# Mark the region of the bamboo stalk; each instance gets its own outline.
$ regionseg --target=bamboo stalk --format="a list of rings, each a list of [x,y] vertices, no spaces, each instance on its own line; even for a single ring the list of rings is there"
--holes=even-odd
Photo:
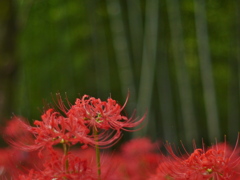
[[[127,108],[132,109],[136,106],[136,90],[135,86],[133,69],[130,57],[129,46],[127,39],[126,32],[123,21],[122,14],[123,13],[120,4],[121,3],[117,0],[107,0],[107,11],[110,18],[110,27],[112,32],[114,49],[116,55],[116,59],[120,81],[122,96],[125,97],[128,90],[131,92],[131,97],[129,101],[128,106]]]
[[[205,1],[203,0],[195,0],[194,3],[195,11],[195,15],[196,31],[198,47],[200,66],[201,72],[201,76],[203,87],[203,91],[204,95],[205,105],[207,121],[208,135],[210,140],[213,140],[215,138],[219,138],[220,136],[220,129],[218,113],[216,98],[214,83],[212,72],[212,68],[211,57],[209,47],[207,24],[205,6]]]
[[[158,39],[158,34],[159,12],[159,7],[158,2],[160,1],[153,0],[150,0],[146,1],[146,10],[144,31],[143,50],[142,64],[140,65],[142,66],[141,70],[140,81],[138,97],[137,110],[142,115],[148,108],[148,114],[151,115],[151,103],[154,80],[156,59]],[[134,135],[135,136],[143,135],[144,137],[146,135],[148,128],[151,129],[156,126],[155,125],[154,121],[151,121],[140,131],[135,132]]]
[[[158,88],[159,100],[162,124],[162,129],[164,140],[166,140],[170,142],[176,142],[180,139],[177,138],[177,127],[175,119],[173,103],[173,91],[171,85],[169,70],[169,63],[167,57],[163,55],[165,53],[163,52],[162,51],[161,59],[158,65],[159,69],[157,73],[158,80],[157,82]],[[163,44],[160,49],[164,48]],[[166,43],[162,42],[162,44]]]
[[[140,1],[138,0],[129,0],[127,1],[128,15],[128,19],[129,25],[128,23],[130,34],[130,39],[131,43],[132,55],[134,61],[134,65],[138,68],[140,63],[139,62],[140,59],[142,59],[142,53],[143,35],[143,21],[141,12]]]
[[[173,52],[173,57],[175,65],[177,82],[179,90],[180,102],[182,117],[183,128],[180,135],[181,136],[186,140],[187,144],[191,143],[193,138],[197,138],[198,134],[197,129],[197,124],[194,109],[194,105],[192,95],[192,88],[191,86],[187,68],[185,62],[186,58],[185,54],[185,50],[183,36],[183,29],[182,25],[180,9],[179,0],[166,0],[168,16],[169,16],[170,31],[171,37],[171,41]]]
[[[95,69],[96,85],[97,95],[100,96],[104,93],[109,93],[110,91],[110,77],[108,57],[106,50],[104,47],[106,47],[106,38],[103,25],[104,27],[103,21],[100,16],[99,16],[95,13],[99,10],[97,8],[103,9],[102,8],[100,3],[93,0],[86,0],[86,4],[89,21],[91,31],[92,49],[92,57],[94,61]]]

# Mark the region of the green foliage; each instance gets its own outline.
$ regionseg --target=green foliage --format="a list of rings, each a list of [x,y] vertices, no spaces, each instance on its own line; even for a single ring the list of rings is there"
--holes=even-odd
[[[133,76],[136,100],[131,104],[138,105],[141,80],[145,78],[142,74],[143,53],[145,48],[153,49],[143,40],[151,38],[144,36],[147,24],[145,20],[150,15],[146,9],[150,1],[132,1],[133,5],[128,0],[105,0],[101,1],[87,0],[83,1],[49,0],[27,0],[18,2],[18,20],[20,31],[17,45],[19,58],[20,70],[18,76],[18,83],[15,89],[17,98],[15,102],[15,113],[21,115],[36,119],[39,115],[37,108],[42,106],[42,98],[49,102],[56,92],[66,93],[70,101],[78,94],[88,94],[102,98],[106,98],[111,94],[123,104],[124,100],[123,94],[127,94],[128,89],[123,90],[122,85],[129,79],[122,79],[122,70],[117,60],[119,52],[129,56],[130,70]],[[185,139],[184,120],[183,112],[184,108],[181,96],[178,70],[184,67],[189,78],[189,86],[188,91],[192,93],[192,100],[186,99],[192,103],[194,107],[187,107],[187,111],[192,108],[195,118],[191,121],[199,127],[199,137],[208,137],[206,103],[204,96],[203,81],[201,75],[204,70],[200,68],[199,45],[196,30],[196,15],[193,0],[159,1],[158,9],[159,17],[151,17],[158,25],[157,35],[156,64],[152,70],[154,76],[151,95],[151,107],[145,107],[143,103],[141,108],[150,109],[151,122],[147,131],[153,136],[164,136],[164,128],[174,132],[176,126],[176,139]],[[237,19],[238,10],[235,3],[230,1],[205,1],[207,32],[207,37],[209,45],[210,61],[216,97],[216,106],[222,133],[229,133],[232,120],[238,118],[239,106],[239,85],[238,68],[239,64],[237,55],[239,46],[239,39]],[[172,29],[170,19],[169,2],[179,6],[182,31],[178,29]],[[173,32],[178,33],[183,47],[184,60],[180,57],[181,63],[177,64],[176,56],[173,48],[175,40],[172,36]],[[119,12],[114,12],[112,16],[108,8],[112,4],[119,7]],[[136,23],[130,16],[137,17],[140,22],[141,26],[136,28],[131,26]],[[167,120],[171,121],[171,127],[161,127]],[[114,22],[120,32],[114,32],[112,26]],[[136,40],[133,35],[142,31],[141,36]],[[119,47],[125,47],[119,50],[114,46],[116,40]],[[231,138],[237,137],[236,130],[231,134]],[[127,43],[126,47],[122,46],[123,38]],[[131,28],[139,30],[138,32],[131,32]],[[236,107],[237,110],[232,111],[231,107]],[[234,103],[231,96],[236,97]],[[174,137],[163,137],[170,139]],[[138,51],[133,51],[139,47]],[[142,44],[133,44],[137,42]]]

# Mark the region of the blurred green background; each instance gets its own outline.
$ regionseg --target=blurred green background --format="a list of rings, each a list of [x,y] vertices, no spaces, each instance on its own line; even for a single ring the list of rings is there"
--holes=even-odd
[[[225,134],[231,143],[235,143],[239,131],[240,97],[239,91],[240,79],[240,21],[239,0],[232,1],[188,0],[67,0],[0,0],[0,112],[1,124],[14,115],[24,116],[30,120],[40,119],[41,111],[45,102],[51,102],[56,92],[60,92],[64,98],[66,93],[69,100],[73,103],[76,98],[86,94],[106,100],[110,96],[123,105],[129,90],[130,99],[125,112],[130,115],[136,108],[138,117],[148,111],[147,124],[140,131],[133,133],[131,137],[147,136],[154,140],[159,139],[177,143],[182,140],[184,144],[190,144],[194,138],[199,143],[202,137],[205,142],[215,142],[215,138],[222,142]],[[125,137],[130,138],[130,134]]]

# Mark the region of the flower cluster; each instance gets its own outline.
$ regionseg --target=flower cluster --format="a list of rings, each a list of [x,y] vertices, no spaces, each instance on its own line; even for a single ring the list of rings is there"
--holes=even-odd
[[[94,179],[94,177],[89,175],[89,168],[86,161],[76,157],[73,158],[69,150],[73,145],[80,144],[81,148],[85,149],[90,146],[95,147],[97,156],[98,179],[101,179],[101,172],[100,153],[99,148],[107,148],[113,146],[122,137],[122,131],[134,131],[133,128],[141,124],[145,117],[138,119],[122,115],[122,112],[128,100],[128,96],[123,106],[119,105],[116,101],[109,97],[106,102],[84,94],[83,98],[77,98],[74,105],[69,104],[69,108],[66,107],[59,93],[57,95],[57,107],[61,110],[57,111],[53,108],[47,109],[41,117],[41,121],[35,119],[33,127],[21,118],[14,117],[14,123],[17,124],[23,134],[27,132],[31,134],[28,139],[31,140],[26,141],[21,138],[21,134],[14,132],[14,128],[10,127],[6,128],[6,134],[5,138],[13,147],[29,152],[38,150],[39,157],[44,158],[43,151],[47,150],[50,154],[49,157],[42,170],[33,170],[29,171],[29,175],[22,175],[20,179],[60,179],[60,177],[64,179]],[[61,159],[57,154],[55,148],[59,144],[63,146],[63,154]]]
[[[240,180],[240,150],[238,147],[238,138],[234,149],[226,143],[218,143],[208,148],[197,148],[194,144],[194,152],[188,153],[184,147],[185,155],[176,152],[168,142],[163,147],[167,150],[168,156],[160,152],[160,143],[153,143],[147,138],[134,139],[124,144],[119,151],[112,152],[100,150],[110,147],[117,143],[122,136],[123,131],[135,131],[142,127],[142,123],[145,117],[140,118],[128,117],[122,114],[128,100],[128,96],[123,106],[119,105],[115,100],[109,98],[105,101],[85,95],[81,98],[77,98],[74,104],[70,104],[67,99],[68,106],[66,106],[60,95],[61,94],[57,94],[57,108],[47,108],[41,116],[41,120],[35,120],[32,127],[25,118],[15,116],[12,120],[8,121],[6,128],[1,128],[4,139],[13,147],[4,148],[0,149],[0,179],[23,180],[132,180]]]
[[[59,112],[52,108],[48,109],[41,117],[42,121],[35,120],[34,123],[35,126],[33,127],[28,124],[20,119],[19,120],[18,124],[25,130],[32,133],[36,139],[34,145],[29,145],[19,144],[15,141],[8,140],[12,145],[16,146],[25,150],[35,150],[46,147],[49,148],[57,144],[61,144],[74,145],[77,143],[81,144],[83,149],[89,145],[93,146],[97,145],[103,147],[109,147],[113,145],[118,141],[121,136],[122,130],[131,131],[127,128],[133,128],[139,125],[144,120],[144,116],[140,119],[131,118],[121,115],[121,113],[127,102],[125,102],[124,106],[120,106],[116,101],[110,98],[106,101],[102,101],[99,99],[85,95],[80,99],[76,99],[75,105],[71,105],[67,110],[59,94],[58,107],[63,111],[63,115]]]

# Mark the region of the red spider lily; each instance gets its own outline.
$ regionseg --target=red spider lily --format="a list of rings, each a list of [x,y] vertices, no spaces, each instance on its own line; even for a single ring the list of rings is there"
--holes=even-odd
[[[105,101],[84,95],[81,99],[77,99],[75,105],[69,105],[69,110],[64,104],[60,95],[57,95],[58,99],[58,108],[65,114],[62,114],[51,108],[45,111],[45,112],[41,117],[41,121],[37,120],[34,121],[34,126],[19,118],[16,118],[16,123],[21,131],[30,132],[30,141],[18,137],[17,130],[8,127],[6,139],[13,146],[22,150],[30,151],[39,150],[39,157],[48,157],[43,169],[30,169],[28,175],[23,174],[18,178],[23,179],[42,179],[46,180],[61,179],[93,179],[93,176],[89,176],[89,169],[85,161],[73,156],[69,154],[69,147],[78,143],[80,143],[82,148],[85,148],[89,146],[94,146],[96,150],[96,158],[97,164],[95,169],[97,173],[94,178],[101,179],[102,175],[101,170],[100,153],[99,148],[108,148],[115,144],[121,137],[122,130],[129,131],[140,124],[144,120],[145,116],[140,119],[131,118],[121,115],[121,113],[125,106],[128,100],[128,95],[124,105],[120,106],[116,101],[110,98]],[[64,155],[60,158],[52,146],[62,143],[64,151]],[[104,178],[113,180],[113,176],[108,175],[111,169],[103,168]],[[42,150],[45,149],[51,153],[50,159],[46,154],[42,155]],[[152,161],[156,157],[150,156],[147,161]],[[11,132],[14,132],[12,136]]]
[[[97,142],[95,135],[92,135],[90,130],[86,127],[80,119],[78,119],[71,115],[69,117],[65,117],[61,116],[59,112],[56,112],[52,109],[48,109],[46,113],[42,115],[42,121],[34,121],[35,128],[29,125],[22,121],[18,121],[21,128],[30,132],[34,135],[36,139],[34,144],[25,144],[20,141],[15,141],[11,139],[8,139],[8,142],[14,146],[23,150],[29,151],[46,148],[44,147],[50,148],[54,145],[59,144],[64,144],[73,145],[77,143],[82,144],[83,149],[89,145],[93,145],[92,146],[96,145],[108,147],[112,145],[117,142],[121,135],[120,131],[114,134],[105,131],[99,132]]]
[[[102,151],[101,156],[101,179],[104,180],[115,180],[124,179],[118,172],[117,174],[118,169],[121,165],[121,162],[117,160],[116,156],[118,156],[118,152],[117,154],[112,152],[104,151]],[[96,153],[94,149],[90,147],[91,148],[83,149],[71,149],[71,153],[76,156],[83,157],[86,159],[88,159],[89,164],[93,172],[97,172],[98,166],[97,168],[96,159]]]
[[[19,180],[49,180],[58,180],[62,179],[77,180],[81,179],[88,180],[97,180],[96,176],[92,170],[89,166],[87,160],[83,160],[78,157],[71,154],[69,154],[66,156],[61,156],[61,154],[57,153],[53,151],[52,150],[50,159],[48,159],[44,165],[44,168],[41,170],[35,170],[31,169],[27,175],[21,175],[19,176]],[[68,163],[66,169],[66,158]]]
[[[15,141],[19,141],[23,143],[24,144],[30,144],[34,142],[34,138],[30,132],[23,128],[21,128],[24,121],[25,123],[26,121],[26,119],[22,117],[20,117],[14,116],[12,119],[7,122],[6,126],[3,130],[3,138],[7,140]]]
[[[102,101],[93,97],[89,97],[88,95],[84,95],[81,99],[76,99],[75,104],[76,105],[72,105],[67,101],[70,108],[68,109],[65,105],[60,95],[61,94],[57,94],[57,105],[60,110],[68,117],[74,119],[74,121],[79,122],[89,128],[95,137],[95,144],[100,146],[109,147],[113,145],[120,139],[121,135],[121,130],[130,131],[137,131],[128,129],[133,128],[141,124],[145,117],[144,115],[141,119],[132,118],[134,117],[128,118],[125,116],[121,115],[122,110],[123,110],[127,103],[129,95],[127,97],[125,102],[123,106],[120,106],[116,101],[111,98],[108,98],[107,101]],[[97,139],[96,137],[97,134]]]
[[[158,166],[156,174],[152,175],[148,180],[186,180],[187,178],[185,174],[185,168],[177,161],[171,160],[166,157],[164,158],[162,158],[160,164]],[[196,180],[198,180],[197,177]]]
[[[36,139],[35,144],[43,146],[50,146],[61,143],[71,144],[75,144],[78,142],[85,145],[88,144],[93,141],[92,137],[93,136],[89,135],[90,131],[81,121],[76,121],[75,119],[61,116],[59,112],[54,112],[54,110],[53,109],[49,109],[46,113],[42,115],[42,121],[35,121],[34,124],[38,127],[30,127],[30,131],[35,135]]]
[[[9,147],[9,148],[0,149],[0,155],[1,153],[0,160],[0,179],[13,179],[19,175],[19,172],[24,172],[27,170],[25,169],[31,168],[36,166],[41,167],[43,162],[42,160],[37,157],[37,153],[35,152],[25,152],[20,150],[14,149]]]
[[[146,154],[152,152],[157,149],[158,145],[157,143],[152,143],[150,139],[146,138],[140,138],[136,139],[133,139],[129,141],[122,145],[121,149],[122,149],[123,154],[130,156],[137,155],[141,155]]]
[[[167,146],[168,151],[174,159],[167,159],[159,165],[156,175],[151,177],[150,180],[161,179],[166,179],[183,180],[187,179],[194,180],[212,180],[217,179],[221,180],[240,179],[240,175],[239,170],[240,159],[237,150],[237,148],[238,140],[235,147],[232,151],[225,141],[224,145],[220,144],[210,147],[205,153],[204,149],[195,149],[193,153],[186,158],[179,157],[175,155],[169,144]]]
[[[0,149],[0,155],[1,153],[0,160],[0,179],[2,179],[6,178],[6,179],[10,178],[10,177],[15,175],[17,172],[16,164],[19,164],[18,160],[23,160],[24,153],[17,153],[19,152],[15,149],[7,148],[3,148],[5,149]],[[13,156],[14,154],[14,158],[12,158]]]
[[[93,97],[89,97],[88,95],[84,95],[81,99],[77,99],[75,103],[67,113],[69,116],[70,114],[79,119],[82,119],[87,126],[92,128],[96,130],[100,129],[104,129],[106,130],[110,129],[117,130],[117,131],[121,130],[132,131],[127,128],[132,128],[137,126],[142,123],[143,119],[144,121],[145,116],[140,119],[139,120],[132,117],[131,118],[127,118],[126,116],[121,115],[122,110],[123,110],[126,105],[128,100],[128,96],[123,106],[121,107],[116,101],[111,98],[108,98],[107,101],[102,101]]]
[[[124,144],[121,149],[122,149],[121,153],[116,155],[112,158],[112,164],[116,164],[117,168],[115,173],[118,177],[122,177],[118,179],[131,180],[146,180],[149,176],[150,174],[154,172],[157,167],[159,162],[161,159],[161,155],[158,154],[153,151],[157,149],[157,145],[156,143],[152,143],[149,139],[145,138],[141,138],[137,139],[134,139]]]

